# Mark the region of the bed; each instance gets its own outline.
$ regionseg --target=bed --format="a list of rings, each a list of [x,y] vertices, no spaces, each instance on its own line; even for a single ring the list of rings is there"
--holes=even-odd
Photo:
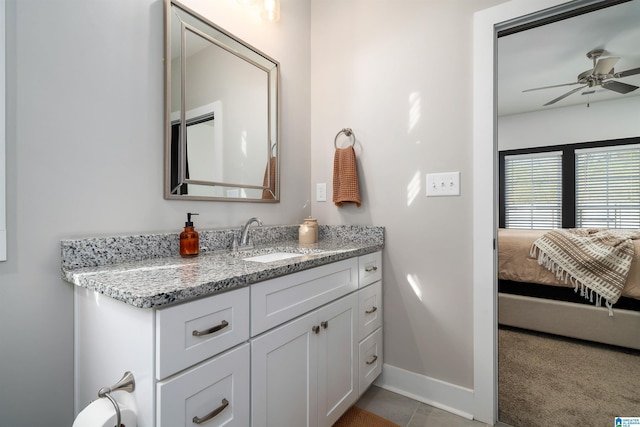
[[[499,229],[498,234],[499,324],[511,326],[636,349],[640,349],[640,240],[633,240],[635,250],[624,286],[619,299],[613,306],[613,316],[609,316],[609,310],[606,306],[597,307],[593,301],[585,298],[574,291],[575,285],[569,280],[558,279],[555,273],[538,264],[538,260],[530,255],[533,243],[550,230],[529,230]]]

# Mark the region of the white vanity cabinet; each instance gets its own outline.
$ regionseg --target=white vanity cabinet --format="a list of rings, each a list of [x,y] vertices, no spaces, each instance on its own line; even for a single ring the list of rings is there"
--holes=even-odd
[[[377,252],[315,267],[260,282],[238,289],[157,309],[141,309],[82,287],[75,287],[75,404],[77,413],[97,398],[98,389],[115,384],[127,370],[135,376],[134,393],[116,392],[114,396],[121,404],[134,409],[138,416],[138,427],[176,427],[197,425],[235,427],[261,426],[329,427],[352,405],[382,370],[381,254]]]
[[[207,423],[208,426],[247,426],[249,422],[249,366],[250,354],[248,341],[249,335],[249,288],[237,290],[179,305],[158,310],[156,316],[156,378],[160,380],[157,384],[157,427],[189,426]],[[207,361],[176,375],[172,375],[203,360]],[[214,355],[219,355],[208,361]]]
[[[252,288],[251,302],[252,324],[251,330],[252,370],[251,376],[252,427],[298,426],[303,427],[330,427],[357,399],[378,375],[382,368],[381,313],[381,254],[377,253],[343,261],[286,277],[285,281],[278,279]]]
[[[161,309],[140,309],[83,288],[76,288],[75,343],[76,413],[96,398],[99,388],[112,386],[127,371],[131,371],[135,379],[134,393],[117,392],[113,395],[120,403],[135,410],[138,417],[137,427],[174,427],[194,425],[194,418],[201,420],[210,417],[207,426],[249,426],[249,367],[250,363],[249,334],[249,287],[239,289]]]
[[[264,334],[252,340],[252,426],[325,426],[330,427],[358,398],[357,361],[357,295],[353,293]]]
[[[352,258],[265,282],[251,289],[252,337],[252,426],[331,426],[357,399],[358,391],[357,368],[357,296],[354,292],[358,287],[358,269],[357,258]]]
[[[359,343],[358,353],[359,367],[359,392],[360,396],[367,389],[382,371],[382,308],[381,253],[377,252],[359,257],[359,303],[358,307],[359,325],[358,331]]]

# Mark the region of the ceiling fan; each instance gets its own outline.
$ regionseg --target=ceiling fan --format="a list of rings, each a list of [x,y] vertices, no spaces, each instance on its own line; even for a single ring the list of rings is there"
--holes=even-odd
[[[594,49],[586,54],[586,57],[593,60],[593,68],[580,73],[577,77],[577,81],[568,83],[529,89],[522,91],[527,92],[544,89],[580,84],[581,86],[566,93],[544,104],[546,106],[553,104],[587,87],[591,88],[597,86],[623,94],[636,90],[638,86],[628,84],[613,80],[614,79],[640,74],[640,68],[635,68],[620,72],[615,72],[613,67],[619,61],[620,57],[615,57],[599,58],[606,52],[602,49]]]

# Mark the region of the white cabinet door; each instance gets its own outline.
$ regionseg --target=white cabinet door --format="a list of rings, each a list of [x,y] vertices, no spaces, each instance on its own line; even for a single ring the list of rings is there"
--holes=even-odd
[[[157,384],[157,427],[171,427],[192,426],[200,424],[210,427],[244,427],[249,425],[249,344],[244,344],[206,362]]]
[[[366,390],[381,373],[383,364],[382,355],[382,328],[378,328],[375,332],[370,335],[360,343],[359,348],[359,395],[363,394]]]
[[[378,252],[360,256],[358,260],[359,270],[359,287],[363,287],[382,279],[382,252],[378,251]]]
[[[361,340],[365,338],[375,330],[382,326],[382,290],[381,281],[378,282],[363,288],[358,291],[359,299],[359,339]]]
[[[358,295],[354,293],[252,340],[252,427],[308,426],[330,427],[358,398],[358,317],[357,313]]]
[[[357,258],[353,258],[321,266],[262,282],[251,287],[251,337],[256,336],[270,329],[350,293],[358,288],[358,262]]]
[[[156,377],[160,380],[247,340],[249,336],[249,288],[242,288],[158,310],[156,316]]]
[[[319,427],[331,427],[347,409],[354,404],[358,396],[358,337],[358,316],[357,312],[358,302],[358,295],[354,293],[322,308],[317,312],[320,323],[318,369],[318,401]]]
[[[318,321],[317,312],[313,312],[251,340],[252,355],[251,394],[252,410],[252,427],[313,427],[317,426],[317,383]]]

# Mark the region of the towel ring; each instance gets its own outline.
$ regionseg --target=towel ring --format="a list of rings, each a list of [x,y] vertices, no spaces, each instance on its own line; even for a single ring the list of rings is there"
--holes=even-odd
[[[353,140],[351,145],[352,147],[354,146],[356,141],[355,139],[355,135],[351,128],[343,128],[343,129],[339,131],[336,135],[334,139],[334,146],[337,150],[337,140],[338,136],[342,133],[349,137]]]

